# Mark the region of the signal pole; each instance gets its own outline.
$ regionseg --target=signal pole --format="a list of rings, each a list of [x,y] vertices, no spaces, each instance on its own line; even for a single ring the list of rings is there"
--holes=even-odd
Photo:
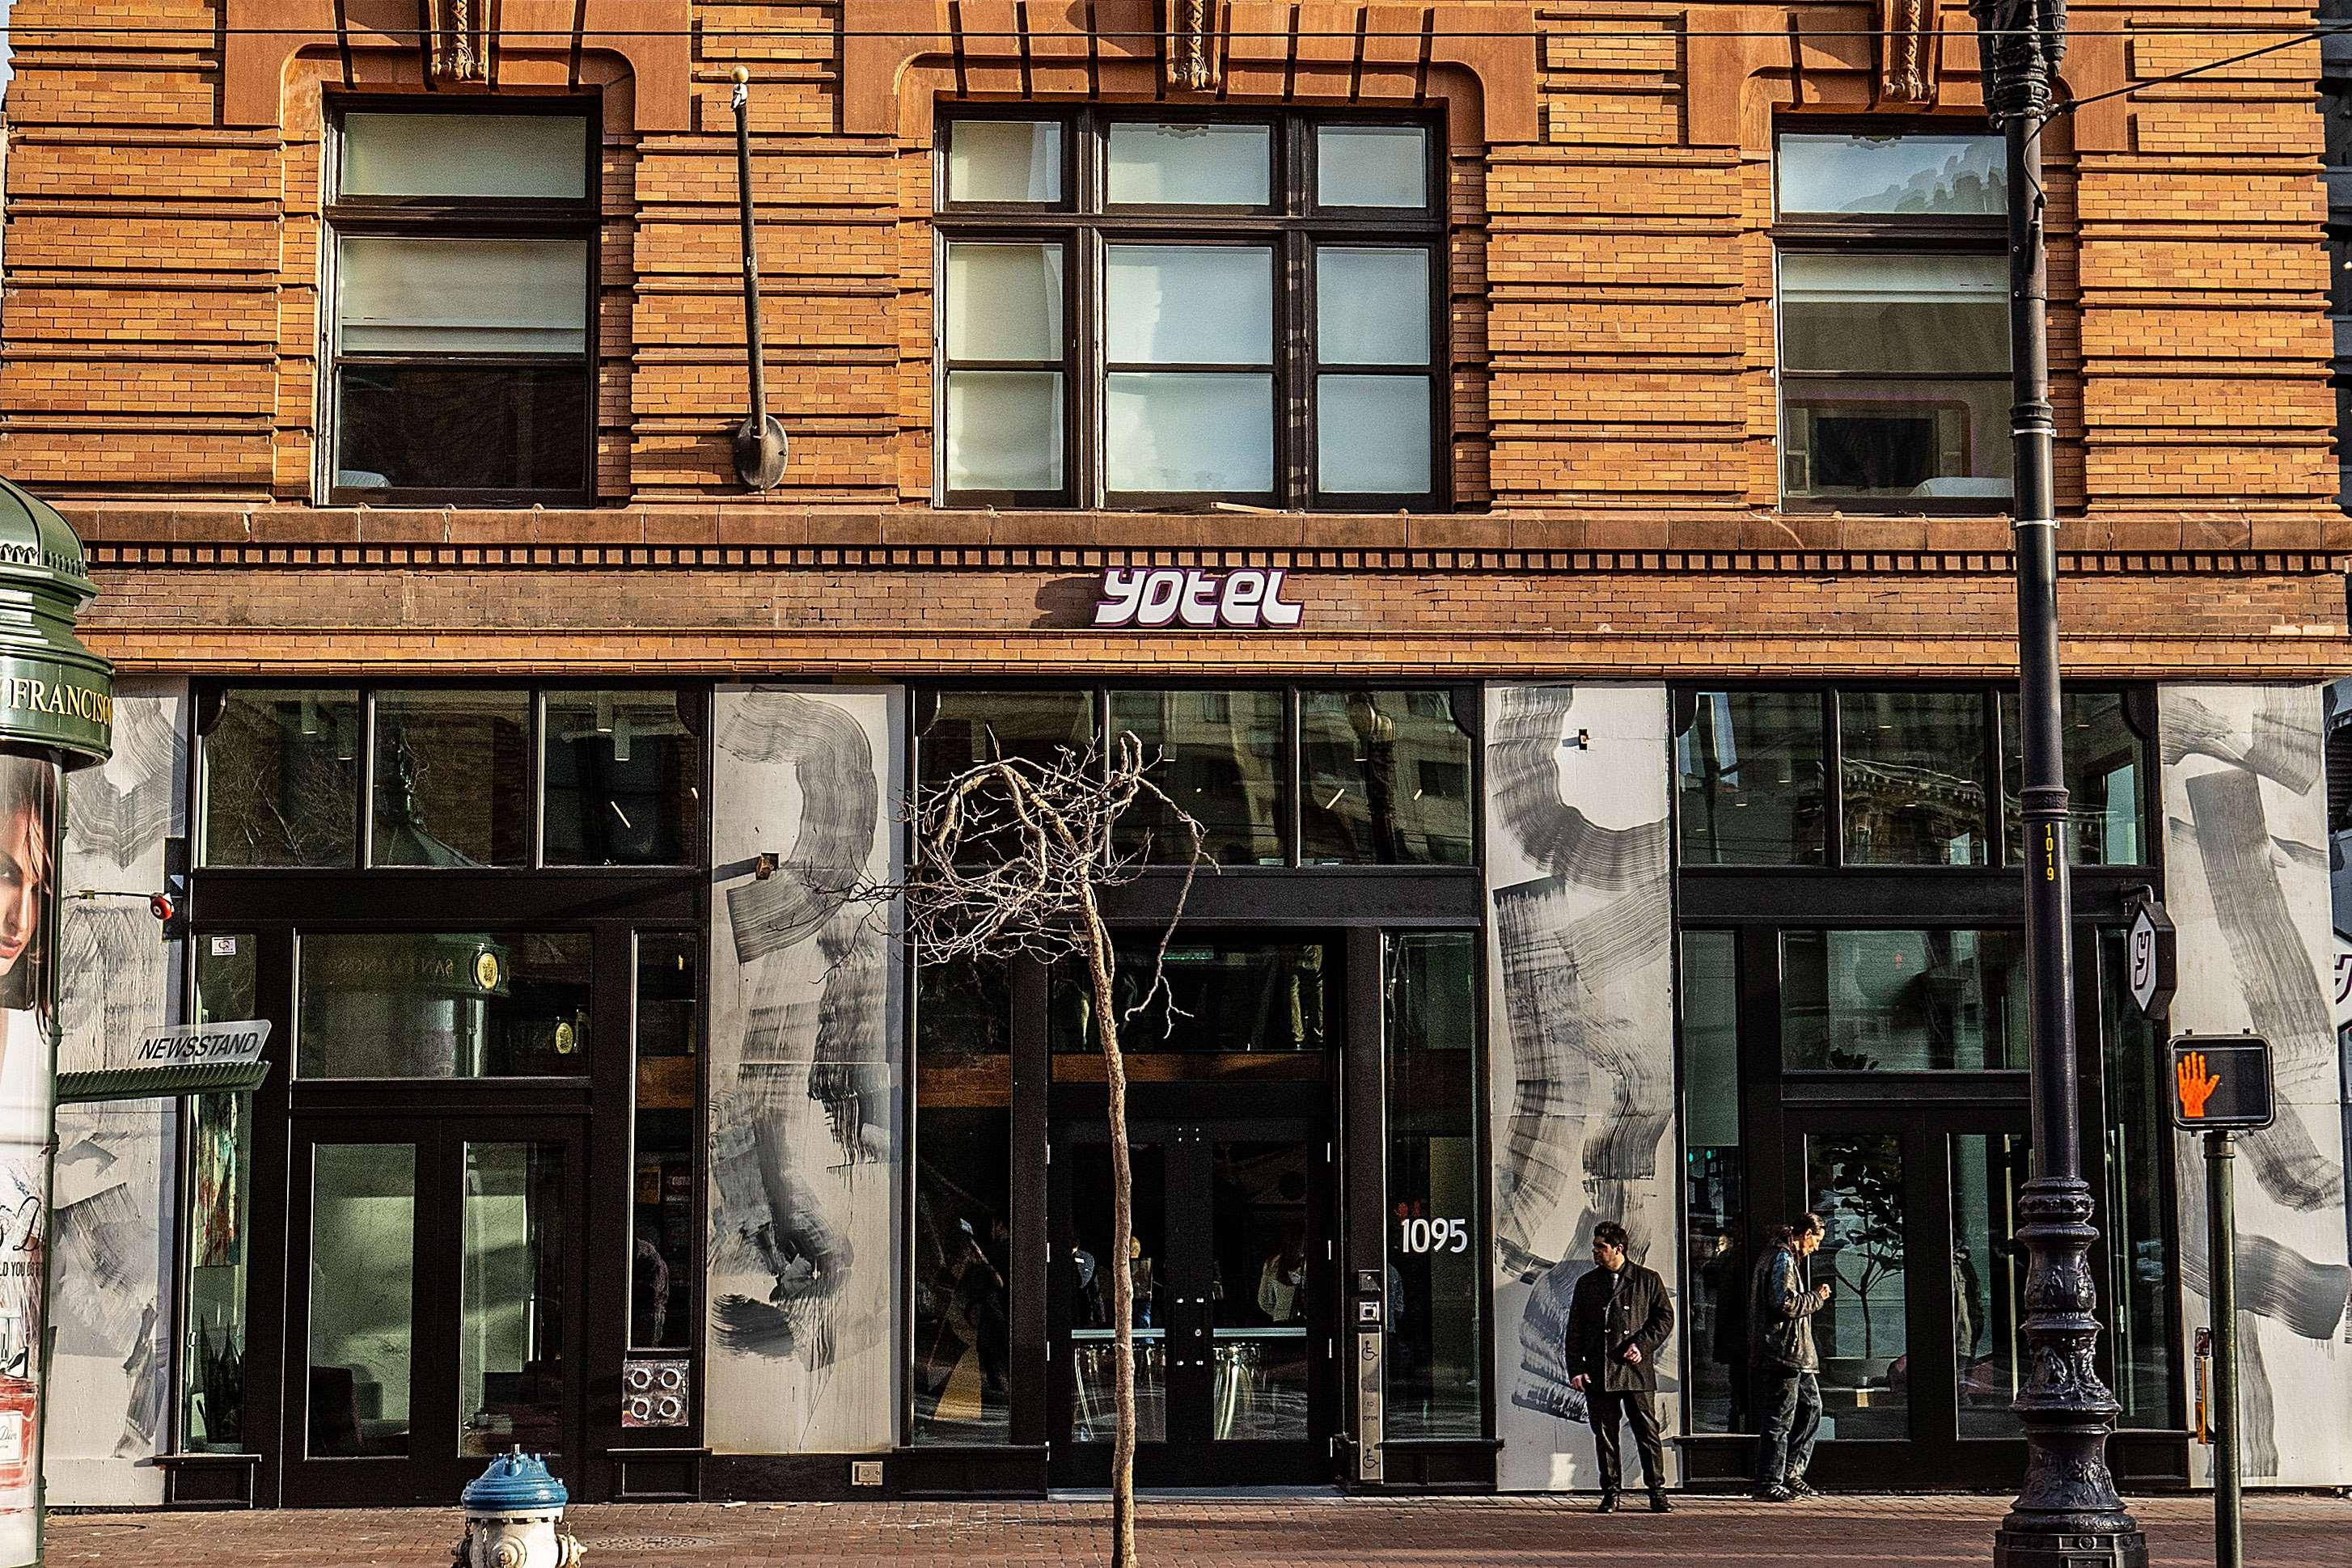
[[[2014,394],[2014,543],[2018,599],[2033,1170],[2021,1195],[2018,1238],[2030,1253],[2023,1325],[2028,1375],[2014,1403],[2028,1444],[2024,1486],[1995,1537],[1993,1562],[2001,1568],[2146,1568],[2147,1542],[2116,1491],[2105,1453],[2119,1406],[2097,1372],[2092,1193],[2084,1178],[2074,1021],[2073,953],[2055,578],[2054,423],[2050,397],[2042,131],[2052,112],[2065,31],[2064,0],[1970,0],[1980,36],[1987,110],[2006,137]]]

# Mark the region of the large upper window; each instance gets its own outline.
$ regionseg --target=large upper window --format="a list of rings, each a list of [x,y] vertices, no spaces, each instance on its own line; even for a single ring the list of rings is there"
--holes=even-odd
[[[593,417],[593,252],[596,204],[594,119],[574,101],[473,112],[349,106],[336,118],[331,162],[327,285],[329,493],[338,502],[461,500],[492,504],[585,499],[591,489]]]
[[[2004,149],[1999,137],[1959,134],[1842,134],[1789,131],[1779,137],[1777,213],[1783,500],[1917,510],[2000,509],[2011,496]]]
[[[1438,136],[1426,125],[1275,116],[1215,120],[1127,117],[1088,112],[1065,118],[954,116],[941,123],[937,173],[940,217],[941,487],[947,504],[1187,506],[1234,502],[1350,510],[1440,506],[1446,492],[1442,192]]]

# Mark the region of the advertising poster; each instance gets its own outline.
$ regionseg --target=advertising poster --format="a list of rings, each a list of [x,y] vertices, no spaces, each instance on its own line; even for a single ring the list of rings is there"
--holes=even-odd
[[[0,753],[0,1566],[18,1568],[37,1562],[39,1540],[37,1396],[44,1322],[44,1210],[47,1200],[44,1152],[51,1126],[51,997],[55,883],[52,853],[59,793],[58,766],[47,759]]]

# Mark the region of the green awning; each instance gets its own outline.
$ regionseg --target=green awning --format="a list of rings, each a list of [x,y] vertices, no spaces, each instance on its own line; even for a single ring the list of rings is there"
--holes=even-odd
[[[56,1098],[58,1104],[88,1103],[143,1099],[169,1099],[205,1093],[249,1092],[258,1088],[268,1074],[268,1062],[257,1061],[247,1062],[219,1062],[68,1072],[58,1075]]]

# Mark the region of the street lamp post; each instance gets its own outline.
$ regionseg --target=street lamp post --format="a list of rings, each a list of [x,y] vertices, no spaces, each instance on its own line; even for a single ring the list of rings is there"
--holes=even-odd
[[[2027,1442],[2026,1472],[2019,1498],[1995,1536],[1994,1562],[2005,1568],[2146,1568],[2147,1542],[2117,1494],[2105,1451],[2119,1406],[2097,1371],[2092,1192],[2083,1176],[2074,1031],[2072,936],[2055,587],[2053,438],[2047,336],[2047,275],[2041,141],[2064,45],[2065,0],[1970,0],[1979,32],[1988,112],[2006,136],[2014,393],[2014,530],[2019,627],[2033,1171],[2020,1197],[2018,1238],[2031,1254],[2025,1292],[2026,1377],[2014,1403]]]

